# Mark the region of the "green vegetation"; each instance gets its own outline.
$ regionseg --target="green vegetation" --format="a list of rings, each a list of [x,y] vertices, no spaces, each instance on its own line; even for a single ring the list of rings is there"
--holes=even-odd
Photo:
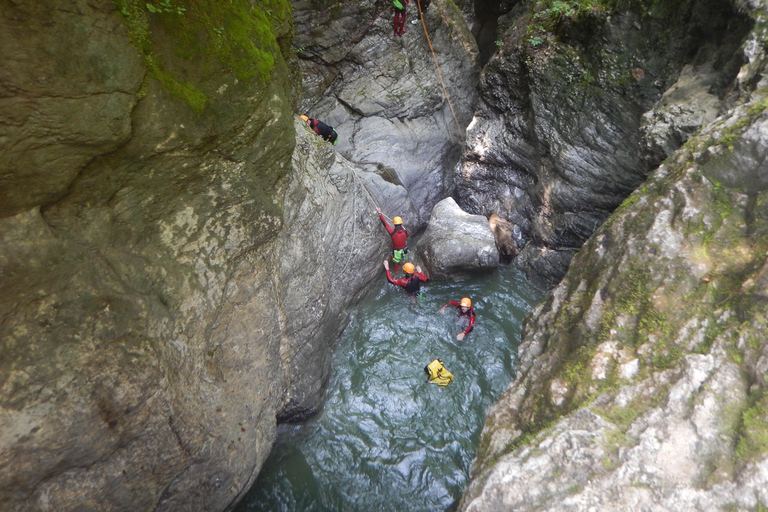
[[[255,7],[245,0],[234,0],[215,2],[203,2],[199,0],[156,0],[150,4],[144,0],[114,0],[125,20],[130,34],[151,77],[163,84],[170,93],[184,100],[197,113],[203,112],[209,100],[199,85],[206,80],[223,72],[234,73],[239,80],[254,80],[261,84],[268,83],[277,60],[281,58],[282,46],[275,35],[287,35],[289,40],[293,31],[289,0],[260,0]],[[139,94],[145,94],[145,87]]]
[[[761,391],[750,396],[750,405],[741,413],[741,424],[737,430],[736,458],[739,463],[743,463],[760,458],[768,451],[768,393]]]
[[[543,29],[548,30],[554,30],[559,24],[568,19],[577,20],[598,14],[605,14],[616,8],[629,9],[636,8],[646,12],[659,12],[659,14],[668,14],[686,1],[676,0],[672,1],[666,0],[537,0],[532,4],[533,14],[533,21]]]
[[[612,0],[538,0],[532,3],[531,18],[529,29],[529,43],[535,38],[535,34],[545,32],[557,33],[561,25],[566,21],[577,21],[588,16],[604,13],[612,9],[616,2]],[[539,36],[540,41],[544,40]]]

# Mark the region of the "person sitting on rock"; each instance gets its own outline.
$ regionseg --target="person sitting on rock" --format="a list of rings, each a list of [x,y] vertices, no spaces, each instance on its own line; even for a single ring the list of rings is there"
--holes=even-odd
[[[392,242],[392,250],[390,257],[394,265],[393,269],[396,274],[398,272],[400,262],[405,259],[408,253],[408,249],[406,245],[406,240],[409,235],[409,231],[403,227],[401,217],[395,216],[393,220],[394,227],[390,226],[381,212],[380,208],[376,207],[376,211],[385,228],[390,235]]]
[[[472,307],[470,298],[461,298],[461,302],[451,301],[443,305],[440,309],[441,313],[445,313],[445,308],[450,305],[457,307],[457,312],[460,317],[468,319],[468,327],[461,333],[456,336],[457,340],[462,340],[467,334],[473,330],[476,315],[474,310]]]
[[[389,282],[394,285],[403,287],[411,296],[416,297],[421,293],[420,287],[422,282],[427,282],[428,280],[427,276],[423,274],[420,267],[415,267],[412,263],[408,262],[403,265],[403,270],[405,274],[405,278],[393,279],[390,273],[388,260],[384,260],[383,265],[386,271],[386,276]]]
[[[325,140],[336,146],[336,144],[338,135],[334,128],[323,122],[317,119],[309,118],[305,115],[300,115],[301,119],[308,123],[311,129]]]
[[[412,24],[418,24],[421,20],[422,16],[426,11],[429,6],[430,6],[431,0],[416,0],[417,4],[417,18],[411,21]]]
[[[393,0],[394,14],[394,20],[393,24],[394,30],[394,36],[399,36],[405,33],[404,25],[406,20],[406,6],[410,5],[410,0],[404,0],[405,4],[404,6],[401,0]]]

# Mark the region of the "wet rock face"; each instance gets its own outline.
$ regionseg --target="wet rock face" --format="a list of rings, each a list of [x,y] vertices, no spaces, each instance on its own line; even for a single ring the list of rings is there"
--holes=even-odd
[[[145,72],[137,53],[131,45],[113,46],[116,35],[127,38],[127,30],[121,18],[114,15],[114,5],[68,1],[66,8],[58,9],[44,4],[20,6],[5,4],[0,8],[0,44],[4,57],[3,69],[0,73],[0,118],[4,119],[0,132],[0,217],[5,217],[57,199],[63,196],[81,168],[94,158],[112,151],[128,140],[131,134],[131,111],[136,101],[135,96]]]
[[[369,282],[382,278],[380,262],[390,243],[374,211],[377,204],[417,229],[444,186],[443,164],[459,159],[440,94],[421,95],[404,49],[378,52],[378,68],[392,67],[377,98],[392,105],[364,120],[376,124],[381,149],[361,166],[354,166],[340,156],[364,149],[330,145],[315,136],[293,113],[291,70],[277,49],[269,81],[246,80],[206,59],[183,60],[163,17],[179,13],[158,13],[148,21],[156,58],[179,82],[194,86],[208,101],[202,110],[148,75],[117,6],[126,3],[65,1],[51,4],[5,3],[0,8],[0,45],[8,59],[0,74],[0,108],[7,123],[1,128],[0,275],[0,500],[3,510],[223,510],[252,484],[274,441],[276,422],[302,420],[320,408],[329,370],[331,345]],[[385,166],[387,131],[401,124],[409,107],[387,96],[397,82],[397,98],[419,98],[423,116],[405,136],[391,137],[395,146],[427,143],[429,178],[397,173]],[[455,14],[432,7],[437,40],[452,50],[449,66],[464,70],[459,86],[447,84],[456,94],[459,114],[468,119],[473,47],[447,24]],[[371,60],[354,53],[364,47],[332,46],[343,53],[338,69],[365,75]],[[280,19],[280,4],[271,3],[274,47],[289,50],[291,18]],[[358,128],[347,128],[330,114],[334,107],[316,111],[349,138]],[[413,40],[417,71],[426,70],[429,54]],[[386,45],[383,17],[374,42]]]
[[[423,262],[429,276],[453,276],[463,273],[494,269],[499,266],[499,255],[494,235],[485,216],[471,215],[461,210],[452,198],[446,198],[435,206],[426,231],[416,247],[417,255]]]
[[[552,286],[562,277],[573,254],[618,205],[644,180],[648,173],[698,129],[718,115],[729,102],[729,88],[744,58],[737,50],[751,25],[746,17],[731,10],[727,2],[705,0],[681,4],[662,13],[613,12],[602,16],[585,16],[584,23],[564,22],[559,26],[556,39],[547,33],[531,36],[525,29],[529,13],[523,13],[506,34],[503,44],[481,74],[479,105],[468,129],[467,148],[456,171],[456,200],[465,211],[487,215],[494,213],[520,226],[529,242],[516,263],[532,276]],[[712,42],[702,34],[716,35]]]
[[[526,320],[516,379],[489,412],[470,484],[459,510],[478,512],[508,510],[543,511],[654,509],[704,511],[720,509],[747,510],[758,508],[768,500],[768,385],[763,377],[768,359],[768,343],[764,334],[768,310],[765,299],[768,240],[768,132],[765,33],[759,29],[750,34],[743,49],[744,63],[733,86],[744,97],[670,156],[586,243],[573,260],[564,279]],[[764,16],[768,5],[763,1],[757,12],[741,6],[753,16]]]
[[[337,149],[344,157],[364,170],[377,173],[389,182],[405,187],[409,192],[409,204],[399,208],[413,208],[418,214],[417,218],[403,219],[412,229],[425,225],[434,204],[449,193],[452,185],[449,173],[459,158],[464,128],[469,122],[476,98],[476,83],[478,72],[476,44],[453,3],[434,0],[425,15],[425,21],[450,101],[458,121],[458,128],[445,97],[436,65],[421,25],[412,25],[416,12],[414,2],[407,10],[406,35],[393,37],[393,12],[391,4],[354,3],[332,6],[320,11],[299,3],[294,11],[297,27],[295,45],[298,49],[308,97],[300,105],[310,116],[319,118],[334,126],[339,134]],[[398,210],[388,211],[383,212],[391,217],[400,214]]]
[[[0,46],[9,60],[0,77],[4,126],[0,172],[3,196],[0,224],[0,340],[0,500],[3,510],[151,510],[222,509],[253,480],[274,439],[276,413],[290,388],[279,345],[285,326],[275,320],[276,294],[269,284],[274,261],[259,261],[258,250],[276,239],[281,228],[284,179],[290,168],[295,129],[283,83],[287,81],[285,63],[278,53],[272,82],[246,85],[226,70],[197,84],[208,96],[210,109],[198,114],[156,81],[149,78],[114,2],[65,1],[50,3],[4,3],[0,9]],[[174,54],[158,42],[155,48],[157,58]]]

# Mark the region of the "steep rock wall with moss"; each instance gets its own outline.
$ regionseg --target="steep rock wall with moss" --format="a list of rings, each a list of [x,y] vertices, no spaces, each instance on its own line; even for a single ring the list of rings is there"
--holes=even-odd
[[[734,85],[744,99],[707,125],[653,172],[648,182],[632,194],[576,255],[564,279],[526,320],[517,378],[489,413],[469,486],[459,510],[467,511],[623,510],[760,511],[768,505],[768,352],[765,331],[768,318],[768,208],[768,59],[766,55],[768,4],[736,4],[756,22],[742,49],[745,62]]]
[[[289,400],[290,353],[280,346],[287,324],[276,317],[277,298],[260,303],[240,298],[241,308],[232,307],[234,290],[269,282],[274,259],[259,267],[253,258],[277,237],[283,223],[283,197],[295,142],[291,89],[296,86],[286,61],[293,30],[287,1],[228,2],[226,14],[217,3],[170,1],[148,2],[63,0],[54,2],[3,2],[0,6],[0,47],[5,58],[0,81],[0,109],[3,120],[0,157],[0,332],[3,354],[0,362],[0,500],[3,510],[219,510],[246,489],[269,451],[274,435],[276,414]]]
[[[6,57],[0,77],[0,271],[0,502],[4,511],[163,510],[226,510],[251,485],[271,447],[278,422],[302,420],[321,407],[330,368],[331,347],[371,280],[383,278],[380,262],[390,243],[373,208],[404,216],[414,232],[445,188],[447,172],[458,158],[456,129],[446,123],[449,110],[439,93],[418,94],[420,84],[437,87],[437,76],[423,40],[413,39],[414,62],[388,34],[391,20],[377,17],[368,38],[344,47],[337,72],[354,68],[373,46],[382,48],[366,64],[393,70],[389,79],[401,80],[397,96],[380,86],[364,100],[387,102],[393,121],[372,128],[380,141],[404,145],[397,155],[416,163],[423,144],[406,145],[412,134],[429,143],[430,172],[402,179],[375,160],[387,158],[386,150],[355,165],[341,147],[352,132],[335,147],[320,140],[293,112],[300,93],[289,2],[281,0],[234,0],[220,3],[185,0],[58,0],[54,2],[0,2],[0,48]],[[468,119],[476,74],[475,47],[451,1],[433,7],[436,40],[445,43],[443,64],[459,78],[448,84],[462,119]],[[403,97],[420,106],[419,121],[406,133],[399,132]],[[353,10],[340,22],[357,27],[360,13]],[[365,88],[365,70],[357,69],[353,88]],[[316,93],[334,100],[333,89]],[[429,82],[415,79],[429,70]],[[375,145],[361,137],[359,147]]]
[[[669,155],[698,129],[728,108],[738,96],[732,85],[744,58],[739,49],[753,21],[727,0],[588,2],[563,2],[540,0],[521,3],[509,13],[517,16],[480,78],[480,101],[467,134],[467,145],[456,173],[456,199],[462,208],[472,213],[495,214],[518,225],[521,254],[515,263],[532,276],[552,287],[562,278],[574,253],[619,204]]]

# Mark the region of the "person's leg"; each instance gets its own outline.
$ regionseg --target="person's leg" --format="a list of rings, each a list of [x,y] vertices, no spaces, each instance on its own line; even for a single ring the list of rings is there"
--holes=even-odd
[[[406,13],[405,9],[403,9],[402,16],[400,20],[399,31],[397,32],[401,35],[405,33],[407,31],[404,29],[404,25],[406,20]]]
[[[398,27],[399,23],[400,11],[396,8],[395,7],[394,19],[393,23],[394,35],[397,36],[398,34]]]

